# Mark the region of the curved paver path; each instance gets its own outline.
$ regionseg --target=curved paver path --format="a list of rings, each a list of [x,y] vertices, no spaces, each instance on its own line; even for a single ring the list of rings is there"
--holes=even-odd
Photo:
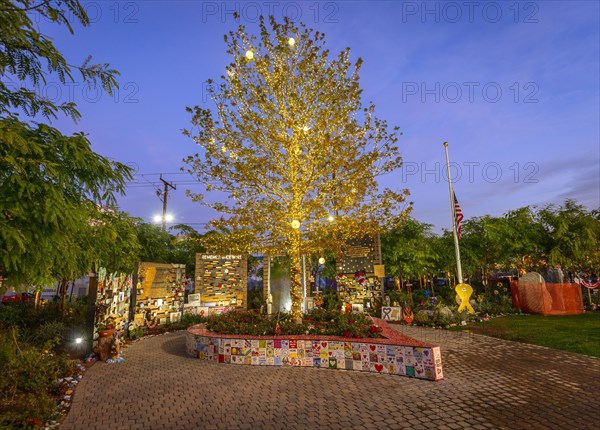
[[[327,369],[259,366],[220,365],[188,357],[185,353],[185,331],[147,338],[135,343],[124,351],[125,362],[117,364],[97,363],[88,370],[76,390],[70,412],[61,426],[61,430],[244,429],[347,429],[351,428],[384,429],[407,428],[416,429],[597,429],[600,425],[600,359],[471,334],[402,326],[393,326],[404,334],[442,346],[445,380],[433,382],[404,377]]]

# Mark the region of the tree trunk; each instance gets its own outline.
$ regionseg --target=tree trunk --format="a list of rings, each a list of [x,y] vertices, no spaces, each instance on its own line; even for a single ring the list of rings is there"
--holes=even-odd
[[[68,286],[68,281],[66,277],[63,277],[61,281],[60,288],[60,296],[59,306],[60,308],[64,313],[65,309],[65,305]]]
[[[301,277],[302,271],[301,267],[300,244],[300,234],[299,230],[294,232],[291,238],[290,263],[290,282],[291,307],[290,311],[292,319],[297,323],[302,323],[302,288]]]
[[[72,298],[74,290],[75,285],[75,281],[77,280],[73,279],[71,287],[71,291],[69,297],[69,302],[72,302]]]
[[[291,316],[294,321],[298,323],[302,323],[302,293],[301,272],[302,274],[301,265],[301,260],[298,247],[295,247],[292,251],[290,258],[290,270],[291,286],[290,290],[291,300]]]

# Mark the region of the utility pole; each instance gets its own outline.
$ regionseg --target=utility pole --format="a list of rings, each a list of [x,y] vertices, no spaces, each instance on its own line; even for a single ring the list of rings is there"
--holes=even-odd
[[[176,185],[174,185],[168,182],[162,178],[162,173],[160,176],[160,180],[162,181],[164,185],[163,198],[163,202],[162,225],[162,231],[165,232],[166,230],[166,221],[167,211],[168,193],[169,187],[173,189],[174,190],[176,189]]]

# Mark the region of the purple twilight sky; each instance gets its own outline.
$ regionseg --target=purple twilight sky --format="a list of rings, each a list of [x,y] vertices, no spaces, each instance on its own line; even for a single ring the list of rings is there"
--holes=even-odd
[[[185,106],[211,106],[204,93],[205,80],[221,76],[228,62],[222,35],[238,26],[232,11],[240,12],[240,22],[254,30],[258,14],[273,14],[279,21],[284,14],[326,34],[327,45],[335,54],[348,45],[353,57],[365,60],[360,79],[365,102],[374,101],[378,116],[401,128],[404,134],[398,143],[405,162],[402,170],[383,179],[387,186],[410,189],[415,219],[435,225],[436,232],[451,225],[443,142],[448,140],[455,191],[466,218],[488,214],[497,216],[522,206],[560,203],[570,197],[591,209],[600,207],[600,3],[595,1],[494,1],[490,2],[332,1],[215,2],[211,1],[152,1],[83,1],[93,24],[87,29],[77,28],[75,37],[38,19],[41,28],[50,34],[72,64],[78,64],[90,53],[95,62],[107,62],[120,71],[120,91],[113,97],[88,89],[79,83],[62,87],[51,81],[37,89],[57,101],[76,101],[84,118],[76,125],[64,119],[53,123],[64,132],[86,131],[98,153],[135,166],[136,178],[119,201],[122,210],[149,220],[163,209],[155,188],[162,189],[158,173],[178,186],[169,196],[169,210],[177,223],[188,223],[201,232],[213,213],[185,197],[185,189],[200,190],[200,186],[179,170],[184,157],[197,151],[192,141],[180,133],[191,124]]]

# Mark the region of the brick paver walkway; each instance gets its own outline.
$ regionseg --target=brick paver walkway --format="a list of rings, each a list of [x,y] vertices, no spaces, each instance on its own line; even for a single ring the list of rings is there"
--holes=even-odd
[[[433,382],[403,377],[347,371],[306,368],[282,368],[215,364],[188,357],[185,353],[185,332],[180,332],[142,339],[124,351],[125,362],[117,364],[98,363],[88,370],[76,390],[71,410],[61,426],[63,430],[263,429],[400,429],[600,429],[600,359],[476,335],[404,326],[394,326],[404,334],[442,346],[445,380]]]

